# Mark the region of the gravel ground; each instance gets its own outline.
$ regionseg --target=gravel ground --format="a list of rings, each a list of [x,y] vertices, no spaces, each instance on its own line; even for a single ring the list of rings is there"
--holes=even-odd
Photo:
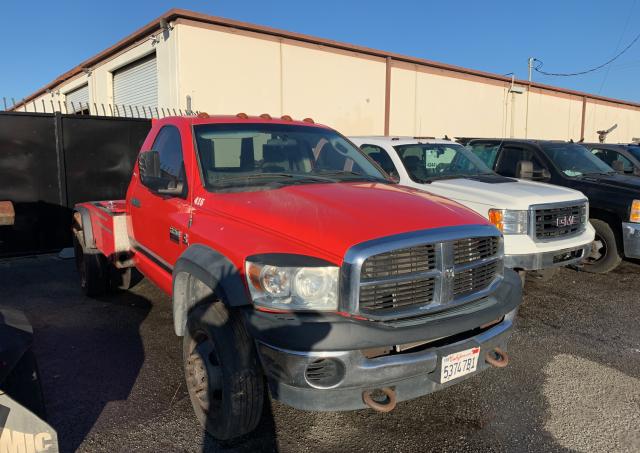
[[[280,451],[284,452],[387,451],[515,451],[640,452],[640,293],[639,264],[626,263],[609,275],[599,276],[563,269],[550,282],[529,281],[510,348],[511,364],[504,370],[488,370],[458,385],[416,400],[402,403],[390,414],[361,411],[342,413],[317,413],[297,411],[272,401],[266,412],[258,432],[230,444],[220,444],[203,434],[194,417],[183,381],[180,340],[173,334],[169,299],[146,281],[129,293],[121,293],[96,300],[84,298],[80,293],[72,261],[46,256],[0,261],[0,303],[24,310],[35,328],[35,348],[42,374],[50,423],[57,429],[62,451],[104,452],[159,451]]]

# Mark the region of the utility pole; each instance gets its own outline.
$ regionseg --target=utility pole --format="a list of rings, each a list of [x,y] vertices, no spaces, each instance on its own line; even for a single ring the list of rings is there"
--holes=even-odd
[[[528,138],[528,130],[529,108],[529,99],[531,87],[534,57],[528,57],[528,81],[529,83],[527,89],[526,107],[525,118],[525,138]]]

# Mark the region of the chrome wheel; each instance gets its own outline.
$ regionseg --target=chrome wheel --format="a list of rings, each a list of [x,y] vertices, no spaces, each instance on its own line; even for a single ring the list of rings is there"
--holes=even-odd
[[[222,404],[223,384],[222,367],[217,356],[213,342],[205,332],[198,332],[191,342],[190,347],[190,353],[186,364],[187,384],[188,390],[193,396],[204,413],[208,413],[217,409]]]
[[[595,238],[591,245],[591,251],[589,255],[586,260],[586,264],[592,264],[603,258],[603,257],[607,255],[607,244],[605,240],[600,236],[596,234]]]

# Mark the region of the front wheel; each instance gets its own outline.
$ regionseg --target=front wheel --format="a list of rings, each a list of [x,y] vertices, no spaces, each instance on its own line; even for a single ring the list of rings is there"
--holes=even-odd
[[[253,431],[260,421],[264,396],[264,383],[253,342],[238,314],[228,310],[222,302],[218,301],[209,304],[202,304],[193,308],[188,316],[187,327],[183,341],[183,357],[187,387],[196,416],[208,433],[218,440],[229,440]]]
[[[588,272],[604,274],[613,270],[621,263],[622,257],[618,247],[618,242],[615,234],[610,225],[604,221],[597,219],[591,219],[590,221],[595,230],[595,239],[592,244],[591,251],[584,263],[584,270]]]

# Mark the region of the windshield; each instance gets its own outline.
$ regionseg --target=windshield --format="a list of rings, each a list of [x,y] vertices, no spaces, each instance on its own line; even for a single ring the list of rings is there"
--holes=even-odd
[[[334,130],[319,127],[273,124],[207,124],[194,127],[197,148],[205,186],[210,189],[306,183],[331,183],[347,181],[365,181],[388,182],[385,175],[353,145]]]
[[[616,172],[610,166],[600,160],[584,147],[580,145],[571,143],[542,143],[541,145],[543,150],[547,156],[564,175],[571,177],[576,177],[591,174],[607,174]]]
[[[427,182],[438,179],[464,177],[494,174],[480,159],[467,149],[460,145],[444,143],[445,144],[415,144],[394,146],[411,178],[417,182]]]
[[[627,148],[630,153],[637,159],[640,160],[640,145],[629,145]]]

